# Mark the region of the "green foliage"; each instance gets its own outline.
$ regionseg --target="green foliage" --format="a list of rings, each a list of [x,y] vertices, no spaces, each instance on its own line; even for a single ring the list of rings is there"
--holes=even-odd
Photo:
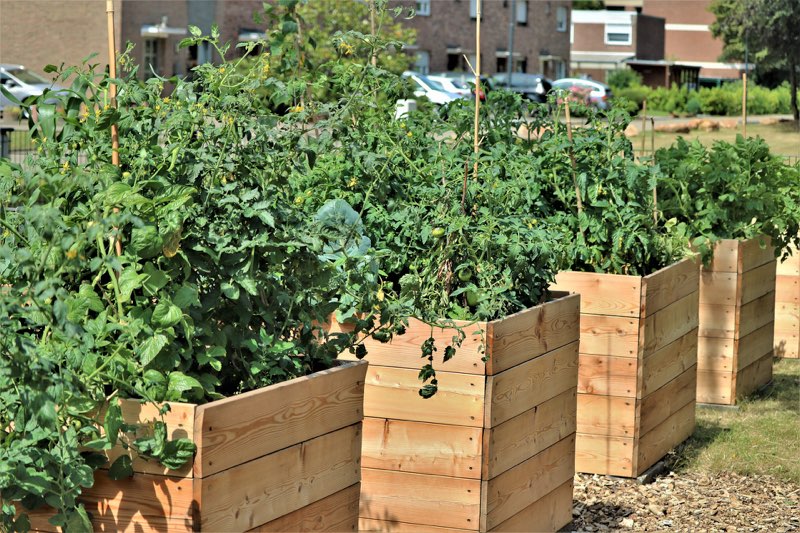
[[[618,105],[622,106],[629,114],[636,115],[643,108],[643,103],[647,98],[650,92],[649,87],[639,86],[632,86],[632,87],[621,89],[615,92],[615,97],[618,101]]]
[[[787,255],[789,243],[797,243],[800,230],[800,202],[797,185],[800,180],[800,166],[791,167],[782,163],[781,159],[770,154],[768,146],[762,139],[737,137],[735,144],[719,141],[709,148],[696,141],[690,143],[680,137],[673,147],[657,150],[655,161],[664,174],[659,183],[659,207],[667,218],[673,217],[687,225],[694,237],[693,245],[707,255],[714,241],[721,239],[748,239],[763,235],[769,236],[779,255]]]
[[[610,87],[616,91],[623,89],[633,88],[641,86],[642,76],[637,72],[629,68],[624,68],[615,70],[609,72],[607,78],[607,82]]]

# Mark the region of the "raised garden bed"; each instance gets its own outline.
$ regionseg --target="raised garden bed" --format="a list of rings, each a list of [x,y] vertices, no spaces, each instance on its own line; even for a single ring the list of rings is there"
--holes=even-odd
[[[364,382],[367,369],[367,362],[345,362],[335,368],[233,397],[200,405],[173,402],[165,420],[170,437],[190,437],[198,448],[194,463],[179,471],[168,471],[156,463],[133,459],[134,477],[114,482],[101,470],[95,475],[95,485],[83,496],[96,531],[249,531],[357,531]],[[123,399],[121,403],[126,423],[142,423],[158,418],[157,407]],[[46,521],[52,510],[31,513],[32,527],[41,531],[56,530]],[[113,458],[122,452],[121,447],[108,453]]]
[[[695,260],[687,259],[644,277],[580,272],[562,272],[557,277],[554,289],[575,291],[581,295],[581,326],[576,445],[576,471],[630,477],[638,476],[691,434],[694,429],[698,318],[698,268]]]
[[[800,358],[800,255],[796,247],[791,246],[792,255],[783,262],[778,261],[776,271],[774,350],[776,356],[788,358]]]
[[[740,398],[768,383],[772,376],[773,344],[775,325],[776,260],[771,246],[761,247],[759,238],[745,240],[722,240],[716,243],[710,265],[702,268],[700,288],[700,324],[698,348],[698,402],[732,405]]]
[[[457,331],[433,327],[412,319],[406,333],[386,345],[375,343],[368,345],[370,365],[366,383],[360,530],[429,531],[436,528],[464,531],[556,531],[571,521],[578,345],[579,296],[569,295],[489,323],[460,323],[468,335],[452,360],[442,364],[441,353]],[[420,398],[418,380],[420,344],[433,334],[437,341],[439,392],[430,399]]]

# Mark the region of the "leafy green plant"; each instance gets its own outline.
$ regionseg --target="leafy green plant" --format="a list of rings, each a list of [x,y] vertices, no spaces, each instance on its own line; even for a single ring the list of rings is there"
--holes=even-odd
[[[800,229],[800,201],[796,188],[800,180],[800,168],[785,165],[780,158],[770,154],[768,144],[761,138],[744,138],[738,135],[735,143],[717,141],[710,147],[680,138],[673,146],[656,151],[655,161],[664,174],[659,183],[659,207],[666,217],[673,217],[687,225],[694,239],[692,244],[708,256],[714,241],[721,239],[748,239],[763,235],[770,236],[778,254],[786,254],[789,243],[797,243]]]

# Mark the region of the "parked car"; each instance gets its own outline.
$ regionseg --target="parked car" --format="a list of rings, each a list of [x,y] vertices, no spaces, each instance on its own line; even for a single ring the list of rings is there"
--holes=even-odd
[[[464,98],[471,98],[475,94],[474,89],[474,77],[462,72],[446,72],[438,74],[428,75],[428,78],[440,83],[447,91],[462,95]],[[488,80],[485,77],[481,77],[481,87],[479,93],[481,100],[486,100],[486,95],[487,84]]]
[[[35,96],[40,95],[47,89],[59,90],[62,87],[56,85],[52,82],[47,80],[28,70],[23,65],[9,64],[0,64],[0,84],[14,97],[21,101],[30,96]],[[0,92],[0,109],[11,104],[11,101]]]
[[[425,97],[433,103],[437,105],[443,105],[451,102],[463,97],[462,95],[449,91],[440,83],[425,75],[416,72],[406,71],[401,75],[405,78],[410,80],[414,86],[414,95],[418,97]]]
[[[578,78],[563,78],[553,82],[553,87],[559,89],[565,90],[575,94],[588,94],[588,104],[602,110],[607,110],[610,106],[610,101],[612,97],[612,92],[609,86],[597,81]]]
[[[526,98],[534,102],[543,103],[547,102],[547,96],[552,88],[552,82],[541,74],[512,73],[511,78],[511,86],[507,87],[508,81],[508,73],[499,73],[492,76],[491,80],[492,88],[507,88],[513,91],[521,94]]]

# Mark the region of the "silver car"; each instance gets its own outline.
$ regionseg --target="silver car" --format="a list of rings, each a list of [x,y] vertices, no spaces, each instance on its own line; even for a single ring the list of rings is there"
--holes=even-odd
[[[23,65],[5,64],[0,64],[0,84],[14,97],[22,102],[26,97],[41,95],[47,89],[53,89],[57,90],[61,88],[28,70]],[[13,103],[0,92],[0,109]]]

